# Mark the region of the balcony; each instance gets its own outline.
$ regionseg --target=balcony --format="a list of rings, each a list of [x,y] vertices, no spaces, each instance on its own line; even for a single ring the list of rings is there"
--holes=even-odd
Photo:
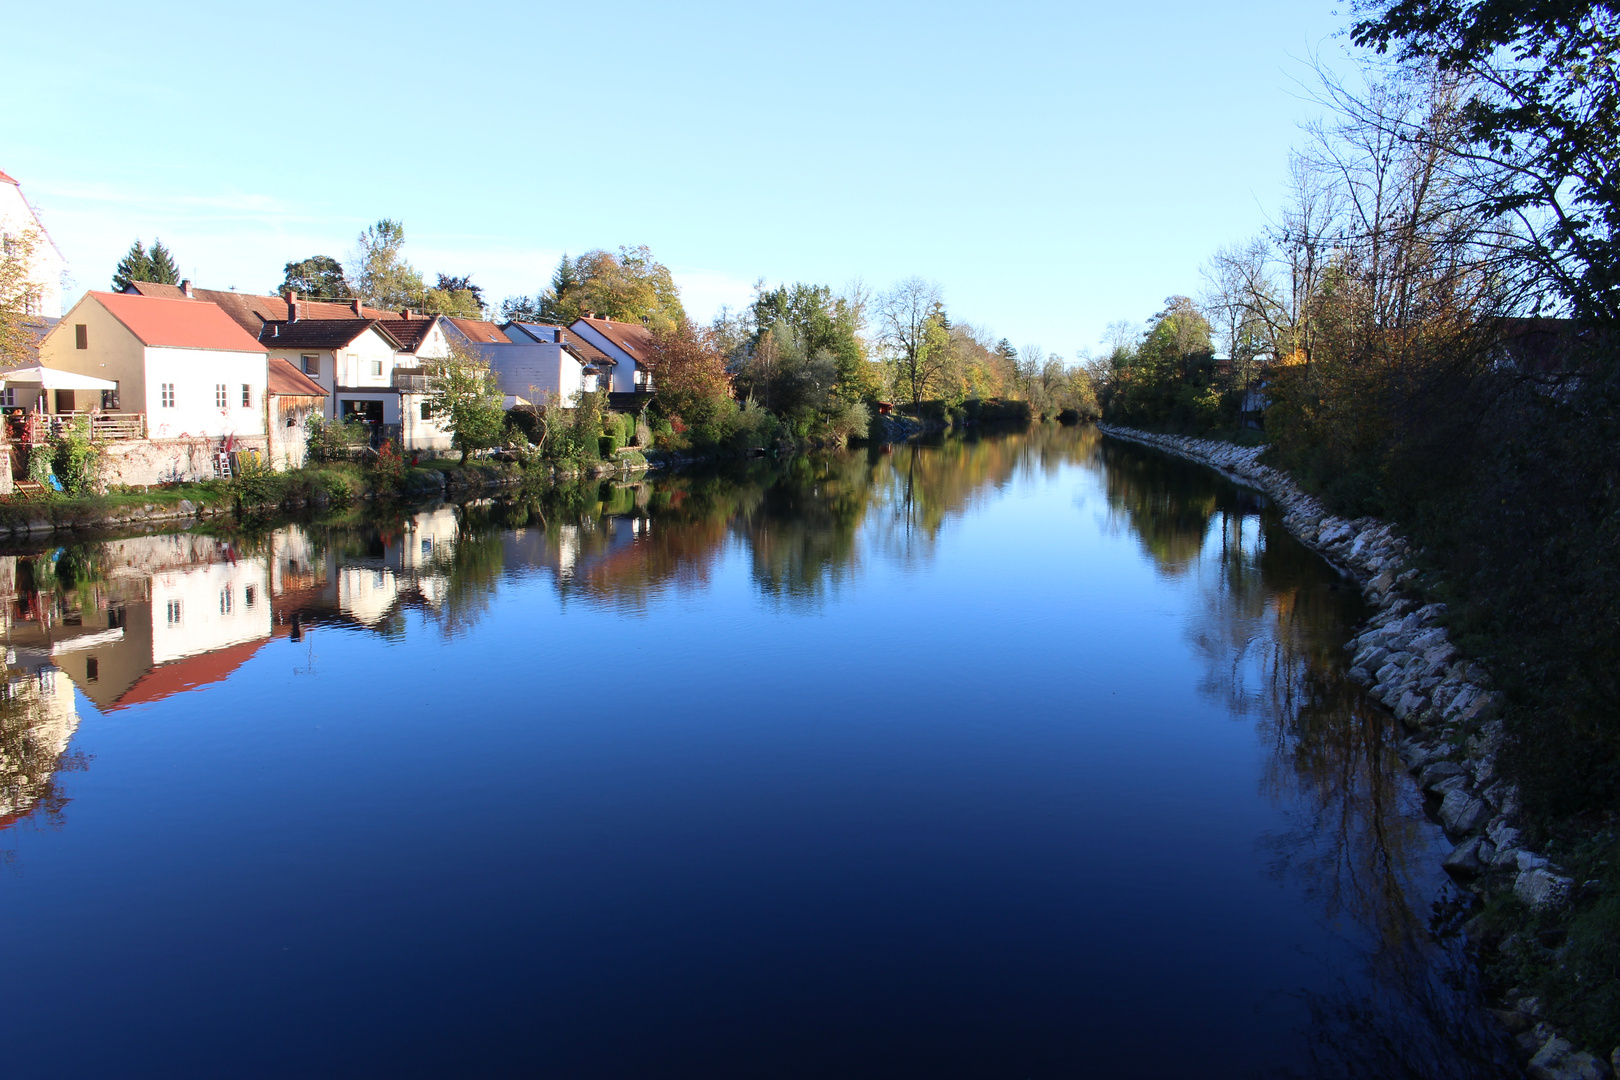
[[[398,392],[414,394],[426,394],[432,392],[431,377],[423,372],[396,369],[393,376],[394,387]]]
[[[88,419],[92,440],[130,440],[146,438],[145,413],[78,412],[51,414],[28,411],[9,413],[6,418],[5,436],[11,441],[30,446],[49,442],[53,437],[71,429],[81,419]]]

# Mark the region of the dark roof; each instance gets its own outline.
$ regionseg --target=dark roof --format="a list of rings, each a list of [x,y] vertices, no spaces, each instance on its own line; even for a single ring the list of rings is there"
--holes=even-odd
[[[565,349],[571,353],[584,364],[593,364],[599,367],[616,367],[618,362],[589,342],[572,332],[565,332],[563,341]]]
[[[429,317],[397,318],[386,318],[379,321],[400,344],[404,351],[413,352],[419,347],[433,325],[436,316]]]
[[[283,358],[273,357],[269,359],[268,374],[268,392],[273,395],[288,396],[327,396],[325,390],[299,370],[289,361]]]
[[[379,320],[352,317],[347,319],[300,319],[296,322],[266,321],[259,332],[260,343],[267,348],[303,348],[334,349],[344,347],[373,328],[395,347],[399,347],[398,342]]]
[[[272,296],[223,290],[193,288],[191,299],[217,304],[250,333],[256,336],[264,322],[285,321],[290,317],[288,301],[282,296]],[[353,301],[324,301],[301,298],[297,300],[299,320],[337,320],[361,318],[379,320],[406,321],[399,312],[361,305],[357,317]],[[186,295],[180,286],[146,282],[132,282],[126,291],[142,295],[170,299],[185,299]],[[411,320],[430,320],[432,316],[414,315]]]

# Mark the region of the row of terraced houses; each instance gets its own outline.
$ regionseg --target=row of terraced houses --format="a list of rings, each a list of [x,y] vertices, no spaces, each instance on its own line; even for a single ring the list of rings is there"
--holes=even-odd
[[[32,295],[33,362],[0,372],[0,406],[13,474],[22,477],[28,449],[68,424],[88,421],[109,463],[109,483],[150,484],[215,476],[223,453],[257,451],[276,469],[302,465],[311,418],[364,421],[376,440],[393,439],[406,453],[448,450],[451,439],[430,406],[429,367],[457,346],[486,360],[510,406],[555,397],[567,403],[583,391],[608,391],[618,400],[652,391],[651,375],[644,364],[650,337],[642,325],[586,316],[565,327],[525,322],[494,322],[306,298],[291,291],[275,296],[137,281],[122,292],[87,291],[62,313],[63,291],[44,285]],[[0,240],[36,229],[34,280],[60,282],[66,266],[13,179],[0,171]]]

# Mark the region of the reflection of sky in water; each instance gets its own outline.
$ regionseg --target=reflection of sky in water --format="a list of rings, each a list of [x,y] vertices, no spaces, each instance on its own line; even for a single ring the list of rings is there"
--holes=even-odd
[[[15,974],[35,991],[5,1022],[13,1065],[68,1075],[725,1075],[919,1072],[946,1075],[1200,1075],[1492,1075],[1447,1042],[1471,1014],[1435,980],[1451,955],[1427,941],[1438,838],[1388,749],[1393,734],[1341,676],[1342,642],[1359,604],[1248,495],[1189,467],[1070,428],[559,490],[528,501],[380,517],[364,527],[298,526],[230,544],[203,537],[153,537],[4,557],[11,673],[0,754],[17,777],[0,911],[36,931],[13,952]],[[1369,1051],[1397,1031],[1401,1054]]]

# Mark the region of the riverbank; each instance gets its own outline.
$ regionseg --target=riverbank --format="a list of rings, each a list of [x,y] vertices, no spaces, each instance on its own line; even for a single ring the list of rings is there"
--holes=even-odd
[[[1459,655],[1444,626],[1445,607],[1412,595],[1412,548],[1390,525],[1370,517],[1348,520],[1332,514],[1283,472],[1260,462],[1264,446],[1242,447],[1223,442],[1098,425],[1107,436],[1156,448],[1214,469],[1232,481],[1262,491],[1279,505],[1288,531],[1358,585],[1377,612],[1345,647],[1351,654],[1350,676],[1393,712],[1411,734],[1400,746],[1401,756],[1422,789],[1437,801],[1431,810],[1454,844],[1444,868],[1481,898],[1480,912],[1466,926],[1476,949],[1506,947],[1515,936],[1538,937],[1565,911],[1577,892],[1577,876],[1526,844],[1516,789],[1498,775],[1497,758],[1504,744],[1503,725],[1492,713],[1497,700],[1486,671]],[[1620,1049],[1578,1050],[1544,1019],[1541,1002],[1522,985],[1498,988],[1497,1014],[1527,1056],[1529,1073],[1540,1080],[1599,1080],[1620,1071]]]

